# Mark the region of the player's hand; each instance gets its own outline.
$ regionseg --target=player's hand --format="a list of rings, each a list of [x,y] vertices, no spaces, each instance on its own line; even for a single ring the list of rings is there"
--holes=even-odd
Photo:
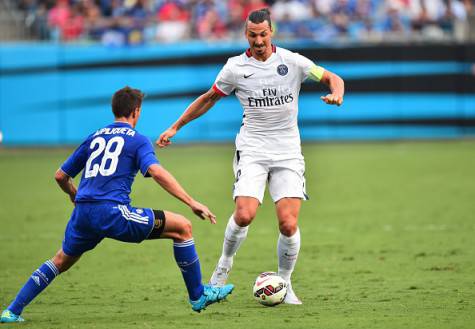
[[[335,94],[327,94],[329,95],[319,97],[325,102],[325,103],[331,105],[335,105],[340,106],[343,102],[343,97]]]
[[[194,200],[190,206],[190,207],[194,213],[202,219],[204,220],[204,219],[208,218],[212,224],[216,224],[216,216],[204,205]]]
[[[168,146],[171,142],[170,140],[176,133],[177,132],[176,129],[172,128],[168,128],[165,132],[162,133],[158,139],[157,138],[156,144],[161,148]]]

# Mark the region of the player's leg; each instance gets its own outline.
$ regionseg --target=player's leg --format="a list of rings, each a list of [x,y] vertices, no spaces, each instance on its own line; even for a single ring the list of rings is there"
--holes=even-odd
[[[229,219],[225,231],[222,252],[218,262],[209,282],[214,286],[222,286],[227,283],[228,276],[233,264],[233,260],[234,256],[244,240],[246,239],[249,225],[255,217],[260,201],[252,197],[246,197],[236,197],[235,210]]]
[[[288,292],[284,302],[291,304],[301,304],[301,302],[294,293],[291,282],[291,276],[296,264],[300,248],[300,233],[298,227],[298,218],[302,199],[307,199],[305,188],[305,180],[304,176],[305,164],[302,156],[286,160],[276,161],[271,169],[269,184],[269,191],[276,206],[276,211],[278,219],[280,232],[277,245],[278,263],[278,273],[288,282]]]
[[[298,198],[283,198],[276,202],[276,209],[279,225],[280,232],[277,245],[278,263],[278,274],[288,282],[288,290],[285,301],[283,302],[291,304],[301,304],[301,302],[294,293],[291,282],[291,276],[296,264],[300,248],[300,234],[297,223],[302,200]]]
[[[52,259],[45,262],[36,270],[33,273],[22,288],[21,288],[13,302],[8,307],[1,315],[0,322],[20,322],[24,321],[20,315],[25,307],[37,296],[60,274],[66,271],[79,260],[80,256],[75,257],[66,255],[61,248]]]
[[[235,180],[233,196],[235,203],[235,210],[229,219],[225,230],[222,253],[209,282],[214,286],[222,286],[227,282],[228,276],[233,264],[233,258],[242,243],[247,238],[248,227],[252,222],[256,215],[257,209],[262,202],[268,175],[267,167],[254,157],[247,154],[236,153],[233,166],[236,180]]]
[[[192,234],[192,226],[190,221],[181,215],[166,211],[158,211],[154,210],[156,223],[148,239],[152,239],[159,238],[164,239],[168,238],[173,240],[173,249],[176,262],[182,273],[188,292],[190,300],[197,300],[202,295],[203,291],[202,279],[199,259],[196,251]],[[157,224],[157,218],[159,221]]]
[[[229,220],[225,232],[222,253],[219,263],[225,267],[232,268],[233,258],[242,243],[247,238],[248,227],[252,222],[256,215],[260,202],[255,198],[242,196],[236,198],[235,205],[235,209],[233,214]]]
[[[233,214],[229,220],[225,232],[222,254],[220,261],[221,264],[232,267],[233,257],[239,248],[241,244],[247,237],[248,227],[252,222],[256,215],[260,202],[259,200],[253,197],[241,196],[237,196],[235,203],[235,209]]]
[[[225,298],[233,289],[233,285],[227,285],[223,287],[217,288],[210,287],[202,284],[202,277],[199,259],[193,239],[191,222],[183,216],[167,211],[160,211],[154,210],[155,220],[154,228],[147,239],[167,238],[173,240],[174,257],[181,272],[187,288],[192,309],[199,312],[209,305]]]
[[[88,230],[87,211],[86,206],[76,206],[73,212],[66,228],[62,247],[51,260],[48,260],[39,267],[30,277],[21,289],[12,303],[2,314],[0,322],[16,322],[21,321],[19,316],[27,305],[39,294],[61,273],[69,269],[80,257],[85,252],[92,249],[101,241],[102,237],[97,236]]]

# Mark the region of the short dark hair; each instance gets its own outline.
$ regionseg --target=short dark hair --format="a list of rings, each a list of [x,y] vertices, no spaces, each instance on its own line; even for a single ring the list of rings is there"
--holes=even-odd
[[[256,10],[251,12],[248,17],[246,21],[246,29],[247,27],[247,22],[249,21],[253,23],[257,24],[261,23],[265,21],[268,21],[269,26],[272,30],[272,24],[270,16],[270,12],[268,8],[261,8],[263,9]]]
[[[142,93],[139,89],[135,89],[127,86],[115,92],[112,99],[112,111],[116,118],[124,117],[128,118],[134,112],[136,108],[140,108],[144,97],[144,93]]]

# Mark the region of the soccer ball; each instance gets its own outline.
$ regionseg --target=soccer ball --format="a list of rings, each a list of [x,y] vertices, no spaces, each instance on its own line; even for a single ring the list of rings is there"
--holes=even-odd
[[[274,272],[264,272],[259,275],[256,280],[253,289],[253,295],[255,300],[262,304],[266,306],[274,306],[282,303],[287,293],[287,284],[285,280]]]

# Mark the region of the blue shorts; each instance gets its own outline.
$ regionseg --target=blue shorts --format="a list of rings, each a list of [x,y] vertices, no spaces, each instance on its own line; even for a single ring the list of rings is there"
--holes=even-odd
[[[85,252],[92,249],[105,238],[110,238],[125,242],[139,243],[147,238],[153,229],[155,220],[153,210],[148,208],[136,208],[129,205],[125,205],[109,202],[98,202],[96,203],[77,203],[66,228],[63,243],[63,250],[67,255],[74,256],[79,256]]]

